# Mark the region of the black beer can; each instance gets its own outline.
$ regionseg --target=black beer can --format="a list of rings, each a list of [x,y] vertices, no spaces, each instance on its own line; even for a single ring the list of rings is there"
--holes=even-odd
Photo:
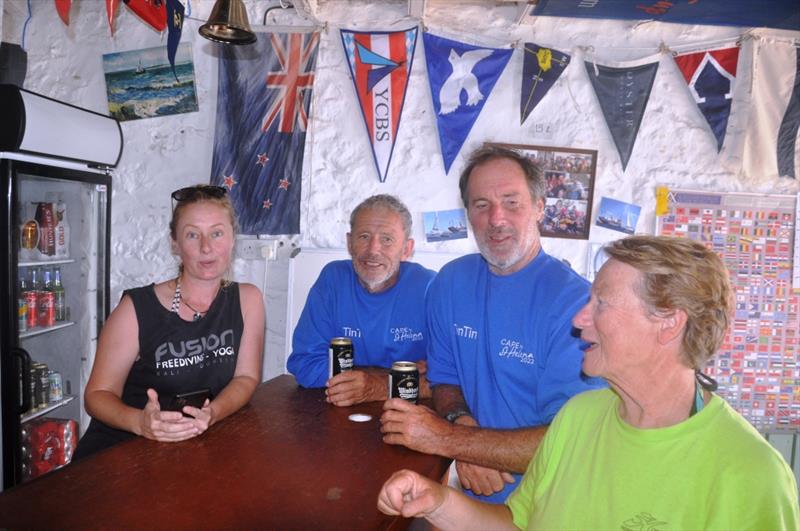
[[[390,398],[400,398],[416,404],[419,394],[419,372],[416,363],[407,361],[398,361],[393,363],[391,369],[389,377],[389,388]]]
[[[353,369],[353,347],[351,339],[343,337],[336,337],[330,340],[329,349],[329,377],[333,377],[341,372],[348,371]]]
[[[31,399],[36,408],[42,408],[48,405],[49,399],[49,383],[48,368],[46,364],[42,363],[34,363],[31,367],[32,375],[34,382],[33,386],[34,394]]]

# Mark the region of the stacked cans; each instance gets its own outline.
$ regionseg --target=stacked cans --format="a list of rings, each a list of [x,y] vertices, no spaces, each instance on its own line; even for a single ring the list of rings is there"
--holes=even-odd
[[[22,466],[23,479],[29,479],[37,477],[69,463],[71,459],[78,440],[77,429],[77,423],[73,420],[42,418],[26,424],[21,428],[23,461]]]
[[[58,371],[49,370],[45,363],[36,362],[31,365],[30,376],[31,404],[31,411],[41,409],[52,403],[60,402],[64,398],[63,393],[63,380],[61,375]]]

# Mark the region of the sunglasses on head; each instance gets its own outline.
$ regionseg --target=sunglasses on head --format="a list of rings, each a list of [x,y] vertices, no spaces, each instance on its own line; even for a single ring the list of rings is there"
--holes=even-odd
[[[171,198],[177,202],[181,202],[191,199],[197,195],[202,194],[214,198],[221,198],[228,194],[227,188],[221,186],[209,185],[196,185],[193,186],[182,188],[171,193]]]

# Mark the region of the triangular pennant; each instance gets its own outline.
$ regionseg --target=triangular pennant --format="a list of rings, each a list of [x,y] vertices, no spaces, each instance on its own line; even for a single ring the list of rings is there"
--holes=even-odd
[[[586,61],[585,65],[604,117],[621,159],[623,171],[627,166],[650,94],[658,66],[658,62],[625,66],[608,66]]]
[[[123,0],[127,7],[146,23],[158,31],[161,32],[165,30],[167,26],[166,5],[165,0]]]
[[[57,12],[59,16],[65,25],[69,26],[69,13],[71,6],[72,0],[55,0],[55,4]]]
[[[357,96],[368,133],[379,178],[381,182],[385,181],[397,136],[414,55],[418,29],[414,28],[393,32],[358,32],[347,30],[340,30],[341,37]]]
[[[754,179],[771,179],[779,177],[797,178],[800,174],[800,138],[797,133],[800,128],[800,50],[794,43],[757,39],[753,41],[752,92],[750,100],[752,106],[744,144],[743,167],[745,176]]]
[[[520,125],[524,122],[532,111],[550,89],[570,62],[570,56],[559,51],[539,46],[532,43],[525,43],[523,53],[523,72],[520,105]]]
[[[718,153],[722,147],[730,113],[739,52],[739,47],[728,48],[690,53],[674,56],[674,60],[681,71],[688,85],[689,90],[716,138]]]
[[[166,0],[168,37],[167,44],[168,59],[173,71],[176,81],[178,81],[178,76],[175,70],[175,56],[181,37],[184,18],[184,8],[179,0]]]
[[[119,0],[106,0],[106,5],[107,19],[112,37],[114,33],[114,20],[117,8],[119,4]]]
[[[424,33],[423,36],[429,81],[437,123],[445,171],[448,172],[497,81],[512,55],[513,50],[480,47]]]

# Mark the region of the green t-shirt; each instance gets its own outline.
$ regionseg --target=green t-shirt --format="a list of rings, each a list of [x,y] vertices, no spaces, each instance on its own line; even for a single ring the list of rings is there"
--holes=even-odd
[[[521,529],[582,529],[615,529],[643,531],[670,530],[796,530],[800,525],[797,484],[790,469],[779,453],[743,418],[716,394],[700,412],[677,425],[655,429],[636,429],[619,418],[619,397],[609,389],[584,392],[572,398],[559,412],[518,487],[506,502],[513,514],[514,523]]]

